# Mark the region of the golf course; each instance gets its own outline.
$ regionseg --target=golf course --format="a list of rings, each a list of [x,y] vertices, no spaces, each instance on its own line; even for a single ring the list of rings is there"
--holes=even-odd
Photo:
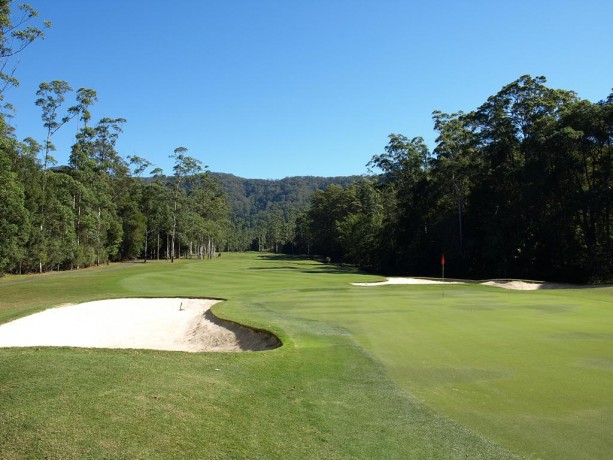
[[[202,352],[38,346],[0,348],[0,457],[4,459],[41,458],[536,458],[554,459],[609,458],[613,443],[613,287],[516,291],[471,283],[457,284],[356,286],[352,284],[384,280],[349,268],[297,257],[258,253],[226,253],[215,259],[113,264],[103,267],[40,275],[8,276],[0,280],[0,324],[58,306],[106,299],[145,298],[185,298],[224,299],[211,307],[216,317],[273,333],[283,345],[273,350],[242,352]]]

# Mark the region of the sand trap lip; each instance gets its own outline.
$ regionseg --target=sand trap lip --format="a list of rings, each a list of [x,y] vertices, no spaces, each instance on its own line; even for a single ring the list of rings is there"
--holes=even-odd
[[[386,281],[378,282],[352,283],[352,285],[361,286],[377,286],[394,284],[397,285],[405,285],[409,284],[416,285],[441,284],[465,284],[460,282],[445,281],[441,281],[426,279],[407,277],[391,277],[386,279]]]
[[[479,283],[482,285],[497,287],[506,289],[519,290],[536,290],[543,289],[543,283],[531,283],[522,281],[514,280],[509,281],[490,281]]]
[[[595,286],[583,285],[577,285],[549,282],[530,282],[518,280],[493,280],[484,282],[479,284],[507,289],[520,290],[531,290],[554,289],[579,289],[592,288]],[[607,287],[603,285],[599,287]]]
[[[53,308],[0,325],[0,347],[62,346],[71,347],[148,349],[193,352],[216,351],[256,351],[277,348],[281,343],[274,335],[260,331],[256,331],[243,326],[216,318],[208,309],[219,300],[180,298],[130,298],[102,300]]]
[[[518,280],[493,280],[482,282],[477,284],[513,290],[530,290],[553,289],[576,289],[585,288],[591,286],[573,285],[569,285],[560,283],[542,282],[529,282]],[[350,283],[356,286],[377,286],[394,284],[399,285],[417,285],[440,284],[467,284],[462,282],[435,280],[407,277],[389,277],[384,281],[380,282]]]

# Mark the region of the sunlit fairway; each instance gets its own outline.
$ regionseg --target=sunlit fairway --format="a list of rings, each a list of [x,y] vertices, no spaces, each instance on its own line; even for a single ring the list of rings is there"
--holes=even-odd
[[[346,269],[291,257],[253,254],[226,254],[212,261],[155,262],[117,265],[101,269],[0,280],[0,323],[55,305],[105,298],[134,297],[211,297],[228,299],[212,308],[218,316],[272,331],[282,339],[284,347],[271,351],[231,354],[65,348],[0,349],[0,458],[411,458],[610,458],[613,442],[613,288],[536,291],[513,291],[475,285],[431,286],[403,285],[360,287],[349,283],[378,279]]]

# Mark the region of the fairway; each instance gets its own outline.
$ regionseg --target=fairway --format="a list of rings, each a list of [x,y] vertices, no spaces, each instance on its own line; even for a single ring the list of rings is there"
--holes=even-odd
[[[216,316],[275,333],[284,344],[280,349],[245,353],[191,353],[167,351],[33,347],[0,349],[0,453],[2,458],[280,458],[607,458],[613,447],[613,288],[529,291],[515,291],[476,285],[405,285],[355,286],[350,283],[381,280],[350,269],[287,256],[253,254],[226,254],[216,260],[118,264],[105,268],[0,280],[0,324],[56,305],[112,298],[183,297],[226,299],[211,308]]]

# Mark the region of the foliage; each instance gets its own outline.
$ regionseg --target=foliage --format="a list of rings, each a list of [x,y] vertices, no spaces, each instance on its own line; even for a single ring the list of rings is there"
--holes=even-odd
[[[232,230],[228,235],[226,249],[231,251],[256,250],[270,250],[274,252],[295,253],[308,253],[310,242],[297,236],[305,229],[299,228],[298,222],[303,220],[302,216],[308,207],[311,196],[318,190],[322,190],[332,184],[346,186],[358,180],[359,176],[339,177],[317,177],[307,176],[289,177],[279,180],[245,179],[230,174],[218,173],[210,173],[214,178],[218,180],[227,195],[231,209],[232,221]]]
[[[16,56],[22,52],[25,48],[38,39],[44,38],[44,29],[51,27],[51,21],[42,21],[42,24],[38,24],[38,13],[34,8],[27,4],[21,4],[17,6],[16,10],[11,10],[12,0],[0,0],[0,101],[4,100],[4,93],[6,89],[12,86],[18,86],[19,82],[15,75],[15,73],[18,61],[14,63]]]
[[[0,271],[14,273],[78,267],[136,258],[214,257],[219,250],[314,254],[381,272],[437,276],[441,254],[446,253],[448,277],[505,277],[600,282],[613,279],[613,94],[597,104],[581,99],[572,91],[548,88],[545,78],[526,75],[505,86],[476,109],[466,113],[432,113],[438,137],[431,151],[422,138],[391,134],[383,152],[368,162],[371,177],[293,177],[274,181],[243,179],[227,174],[201,173],[200,161],[187,155],[183,146],[170,155],[175,162],[171,177],[156,169],[149,180],[139,179],[151,163],[135,155],[124,159],[116,147],[126,119],[104,117],[94,124],[91,109],[99,98],[95,90],[80,87],[75,93],[67,82],[59,80],[41,83],[36,94],[46,138],[39,142],[29,138],[18,143],[4,115],[0,114],[0,157],[3,201],[0,228],[7,235],[0,245]],[[27,4],[11,9],[12,1],[0,0],[0,100],[6,87],[18,83],[11,69],[15,56],[42,35],[47,23],[38,24],[38,13]],[[53,137],[59,129],[76,119],[78,127],[68,166],[55,167]]]
[[[388,273],[407,273],[435,276],[440,272],[439,261],[442,253],[446,254],[448,275],[456,277],[512,277],[580,282],[613,280],[613,143],[613,97],[597,103],[581,100],[573,92],[548,88],[544,77],[524,76],[504,87],[473,112],[450,114],[434,111],[434,126],[439,134],[432,154],[419,136],[412,139],[391,133],[384,154],[374,156],[369,166],[378,172],[376,192],[383,207],[376,212],[345,204],[355,194],[351,187],[331,189],[314,196],[308,213],[311,237],[316,253]],[[364,241],[371,241],[374,256],[361,260],[355,249]],[[379,213],[374,226],[364,224]]]

